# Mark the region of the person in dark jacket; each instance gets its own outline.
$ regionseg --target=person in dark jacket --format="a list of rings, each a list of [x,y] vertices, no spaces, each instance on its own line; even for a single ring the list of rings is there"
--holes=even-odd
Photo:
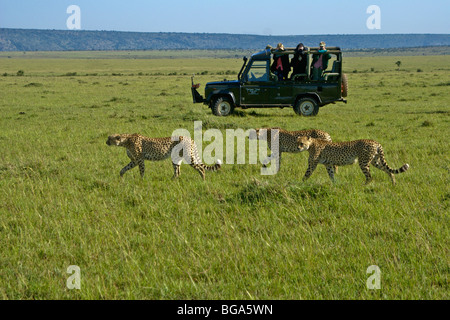
[[[327,51],[325,47],[326,43],[322,41],[319,46],[319,48],[318,53],[313,54],[312,65],[311,63],[312,71],[312,79],[314,80],[318,80],[322,79],[323,71],[327,69],[328,65],[328,62],[331,57],[331,56]]]
[[[297,74],[304,74],[306,73],[307,63],[307,52],[304,47],[303,43],[299,43],[295,49],[294,57],[291,60],[291,66],[293,70],[291,77],[291,80]]]
[[[289,59],[289,55],[285,54],[283,54],[283,51],[285,51],[283,44],[279,43],[277,46],[276,51],[273,56],[273,62],[271,66],[271,71],[275,73],[277,76],[279,81],[286,80],[287,80],[290,69],[291,69]]]

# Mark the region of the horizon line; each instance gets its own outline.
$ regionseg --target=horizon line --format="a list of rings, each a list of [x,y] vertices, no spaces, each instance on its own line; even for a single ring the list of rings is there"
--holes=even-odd
[[[220,35],[228,35],[247,36],[270,37],[283,37],[306,36],[356,36],[371,36],[394,35],[450,35],[450,33],[372,33],[350,33],[322,34],[302,34],[280,35],[247,34],[245,33],[225,33],[192,32],[166,31],[133,31],[111,30],[98,30],[82,29],[78,30],[60,29],[50,29],[28,28],[22,28],[0,27],[0,31],[2,29],[30,31],[55,31],[78,32],[110,32],[133,33],[152,34],[156,33],[163,34],[161,33],[172,34],[197,34]]]

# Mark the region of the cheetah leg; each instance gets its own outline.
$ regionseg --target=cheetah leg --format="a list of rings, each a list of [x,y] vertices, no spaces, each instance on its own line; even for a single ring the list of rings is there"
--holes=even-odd
[[[267,167],[267,165],[270,161],[270,156],[266,158],[262,161],[262,167],[265,168]]]
[[[334,175],[334,171],[337,166],[331,165],[326,165],[326,169],[330,178],[332,182],[335,182]]]
[[[277,156],[276,154],[272,153],[271,156],[268,157],[262,161],[263,165],[262,166],[263,168],[267,168],[267,164],[269,164],[273,158]],[[282,155],[281,151],[278,156],[278,170],[280,169],[281,161],[281,153]]]
[[[360,161],[359,165],[362,171],[366,178],[366,184],[368,184],[372,181],[372,177],[370,173],[370,170],[369,163],[361,162]]]
[[[122,177],[126,171],[127,172],[129,170],[134,168],[134,167],[138,164],[132,161],[130,163],[123,168],[122,169],[120,172],[120,177]]]
[[[395,185],[396,183],[394,175],[390,172],[383,166],[379,160],[379,156],[376,156],[372,161],[372,165],[377,168],[385,172],[390,178],[393,184]]]
[[[201,162],[201,161],[198,156],[197,151],[195,151],[195,155],[191,155],[190,161],[189,163],[193,169],[197,170],[198,174],[199,173],[203,180],[205,180],[205,167]]]
[[[307,180],[312,174],[316,168],[318,164],[318,161],[309,161],[308,166],[308,168],[303,178],[303,181]]]
[[[145,166],[144,161],[143,159],[139,159],[138,162],[141,178],[143,178],[145,173]]]
[[[180,163],[175,164],[173,163],[174,174],[173,179],[175,179],[179,177],[180,175]]]
[[[191,166],[199,173],[203,180],[205,180],[205,170],[203,166],[198,164],[191,163]]]

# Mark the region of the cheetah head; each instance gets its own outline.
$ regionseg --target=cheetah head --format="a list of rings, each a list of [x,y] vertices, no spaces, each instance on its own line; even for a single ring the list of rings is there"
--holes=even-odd
[[[275,127],[271,128],[258,128],[253,131],[252,129],[249,134],[249,139],[253,140],[258,139],[260,139],[260,136],[264,137],[262,138],[266,137],[269,139],[270,139],[272,131],[273,130],[280,130],[280,128],[278,127]]]
[[[308,150],[312,143],[313,142],[311,137],[303,136],[299,136],[297,139],[297,145],[300,152],[307,150]]]
[[[109,136],[106,142],[107,145],[114,146],[122,146],[122,145],[126,140],[128,137],[125,135],[119,134],[115,134]]]

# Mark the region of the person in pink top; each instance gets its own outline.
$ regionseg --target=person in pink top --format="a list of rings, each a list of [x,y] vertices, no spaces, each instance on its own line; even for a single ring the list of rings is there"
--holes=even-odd
[[[271,66],[271,71],[275,73],[277,76],[279,81],[286,80],[288,79],[288,75],[290,71],[291,68],[289,60],[289,55],[282,53],[286,50],[281,42],[277,46],[276,51],[273,55],[273,62]]]
[[[327,51],[325,47],[326,46],[325,42],[322,41],[319,46],[319,48],[318,53],[313,54],[312,67],[312,80],[320,80],[322,77],[323,71],[327,69],[328,65],[328,61],[331,57],[331,55],[327,53]]]

